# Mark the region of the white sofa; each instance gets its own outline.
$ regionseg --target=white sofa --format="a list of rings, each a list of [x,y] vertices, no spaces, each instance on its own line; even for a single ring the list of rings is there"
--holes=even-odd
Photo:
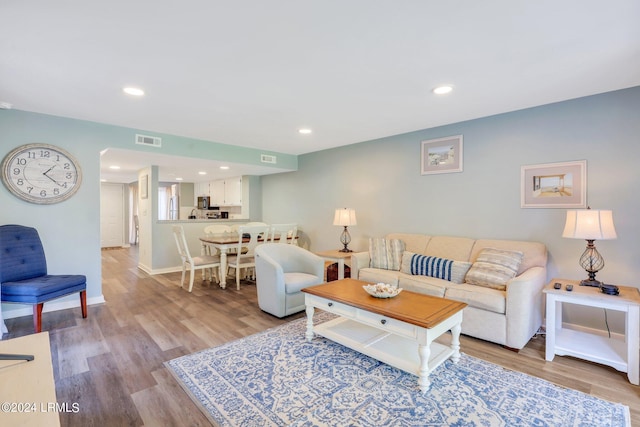
[[[404,243],[405,251],[424,255],[474,263],[484,248],[492,248],[522,252],[523,256],[515,277],[506,282],[506,289],[502,290],[466,283],[457,283],[429,276],[406,274],[400,270],[375,268],[370,267],[370,257],[369,252],[354,253],[351,258],[351,277],[371,283],[381,282],[395,284],[406,290],[461,301],[468,304],[464,311],[462,327],[462,333],[467,335],[497,343],[513,349],[522,349],[542,325],[543,313],[543,296],[541,292],[547,281],[547,251],[545,245],[537,242],[479,239],[444,236],[432,236],[420,234],[402,234],[396,233],[387,235],[386,239],[401,239]]]

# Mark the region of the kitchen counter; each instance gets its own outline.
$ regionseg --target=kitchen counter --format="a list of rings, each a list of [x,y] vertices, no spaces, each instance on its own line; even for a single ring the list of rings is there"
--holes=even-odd
[[[191,223],[209,223],[213,222],[220,223],[245,223],[251,220],[247,218],[237,219],[221,219],[223,218],[213,219],[199,218],[197,219],[190,219],[168,220],[158,220],[157,223],[159,224],[172,223],[170,224]]]

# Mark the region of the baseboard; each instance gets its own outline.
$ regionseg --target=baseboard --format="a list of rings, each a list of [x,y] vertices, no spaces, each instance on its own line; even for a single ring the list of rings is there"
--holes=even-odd
[[[43,310],[44,313],[80,307],[80,302],[79,297],[65,301],[55,301],[44,303]],[[21,308],[10,310],[3,310],[2,313],[4,319],[8,319],[33,315],[33,305],[23,305],[23,308]],[[92,305],[101,304],[106,302],[103,295],[97,297],[87,298],[87,305]],[[10,303],[4,303],[6,308]],[[14,305],[20,305],[19,303]]]

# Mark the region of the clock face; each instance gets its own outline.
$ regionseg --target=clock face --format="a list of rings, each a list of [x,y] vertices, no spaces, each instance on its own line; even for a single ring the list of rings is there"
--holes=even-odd
[[[82,177],[81,170],[78,163],[72,155],[58,147],[46,144],[27,144],[12,150],[4,159],[2,165],[2,180],[8,190],[18,197],[28,202],[40,204],[51,204],[63,201],[75,194],[81,183]]]

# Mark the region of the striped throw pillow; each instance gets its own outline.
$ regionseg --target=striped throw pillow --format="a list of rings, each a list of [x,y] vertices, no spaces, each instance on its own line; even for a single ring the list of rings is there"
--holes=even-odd
[[[487,287],[500,290],[506,290],[506,285],[509,280],[516,276],[523,257],[523,252],[491,248],[484,248],[479,254],[476,260],[466,275],[465,282],[470,284]]]
[[[397,239],[373,238],[369,238],[370,267],[398,271],[400,268],[405,247],[404,241]]]
[[[469,262],[457,261],[432,256],[428,256],[417,254],[410,252],[405,252],[402,261],[402,272],[407,274],[416,275],[422,275],[441,279],[460,284],[464,282],[464,278],[471,265]]]

